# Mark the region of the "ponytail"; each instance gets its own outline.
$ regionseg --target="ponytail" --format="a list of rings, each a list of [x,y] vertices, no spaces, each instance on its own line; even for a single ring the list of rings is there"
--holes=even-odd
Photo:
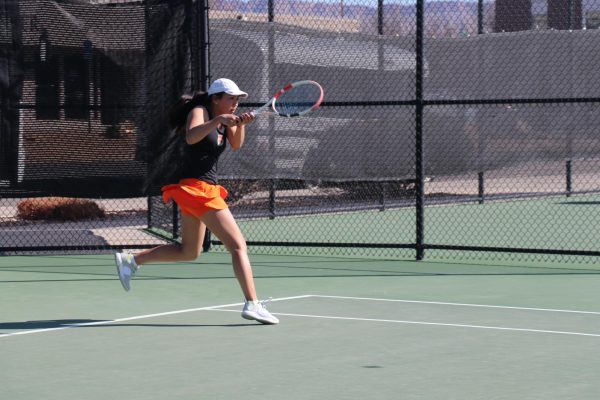
[[[189,94],[183,95],[180,98],[173,106],[170,110],[168,116],[169,128],[178,130],[180,128],[186,123],[187,117],[191,110],[198,106],[202,106],[209,110],[209,97],[207,93],[198,91],[189,96]]]

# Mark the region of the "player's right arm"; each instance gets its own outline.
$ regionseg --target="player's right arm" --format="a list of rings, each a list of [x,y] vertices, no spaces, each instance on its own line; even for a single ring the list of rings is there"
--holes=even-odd
[[[203,107],[196,107],[189,113],[186,124],[186,144],[194,144],[199,142],[205,138],[210,132],[218,128],[219,125],[232,126],[236,125],[239,118],[232,114],[228,114],[220,115],[210,120],[207,110]]]

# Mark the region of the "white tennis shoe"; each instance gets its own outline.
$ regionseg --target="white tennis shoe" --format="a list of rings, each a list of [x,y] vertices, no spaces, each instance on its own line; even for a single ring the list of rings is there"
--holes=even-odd
[[[138,267],[132,254],[127,253],[123,252],[124,253],[115,253],[115,260],[119,279],[123,287],[126,291],[130,291],[130,281],[137,271]]]
[[[268,311],[265,307],[265,302],[253,301],[246,301],[241,315],[244,319],[257,321],[263,324],[278,324],[279,320]]]

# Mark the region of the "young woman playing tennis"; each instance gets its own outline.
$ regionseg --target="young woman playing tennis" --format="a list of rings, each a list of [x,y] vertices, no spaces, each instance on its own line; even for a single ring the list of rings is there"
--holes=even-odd
[[[245,125],[254,121],[255,117],[249,113],[235,115],[239,99],[248,96],[230,79],[218,79],[210,85],[207,93],[197,93],[192,96],[183,96],[169,114],[171,128],[179,130],[185,139],[188,146],[183,166],[182,179],[177,183],[162,187],[163,199],[166,203],[172,199],[180,208],[182,221],[181,244],[172,244],[162,245],[136,254],[118,253],[115,256],[119,278],[125,290],[130,290],[130,281],[141,265],[156,262],[190,261],[196,259],[200,254],[206,227],[220,239],[231,254],[234,273],[240,285],[246,300],[242,313],[243,318],[257,321],[264,324],[276,324],[280,321],[269,312],[257,298],[251,265],[247,253],[246,242],[224,199],[228,196],[226,189],[217,184],[217,165],[220,154],[224,151],[227,141],[235,151],[244,144]]]

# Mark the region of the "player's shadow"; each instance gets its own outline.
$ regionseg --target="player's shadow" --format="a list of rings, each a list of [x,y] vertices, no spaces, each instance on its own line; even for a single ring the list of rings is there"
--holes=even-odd
[[[191,328],[200,327],[232,327],[230,328],[239,327],[243,327],[262,326],[262,324],[255,322],[249,322],[248,323],[226,324],[118,324],[120,323],[102,325],[94,326],[90,326],[99,328],[104,327],[108,328],[113,327],[153,327],[172,328],[193,327]]]
[[[80,324],[92,323],[97,322],[105,322],[102,320],[80,319],[65,319],[63,320],[37,320],[33,321],[13,322],[0,322],[0,329],[23,330],[27,330],[44,329],[66,327],[75,325]]]
[[[164,327],[168,328],[187,327],[233,327],[260,326],[260,324],[251,323],[237,324],[150,324],[141,324],[129,323],[125,324],[117,323],[113,323],[109,320],[75,319],[64,319],[60,320],[43,320],[16,322],[0,322],[0,330],[32,330],[42,329],[65,328],[71,327],[76,328],[99,328],[103,327],[107,328],[114,327]],[[95,323],[99,323],[96,325],[90,325]]]

